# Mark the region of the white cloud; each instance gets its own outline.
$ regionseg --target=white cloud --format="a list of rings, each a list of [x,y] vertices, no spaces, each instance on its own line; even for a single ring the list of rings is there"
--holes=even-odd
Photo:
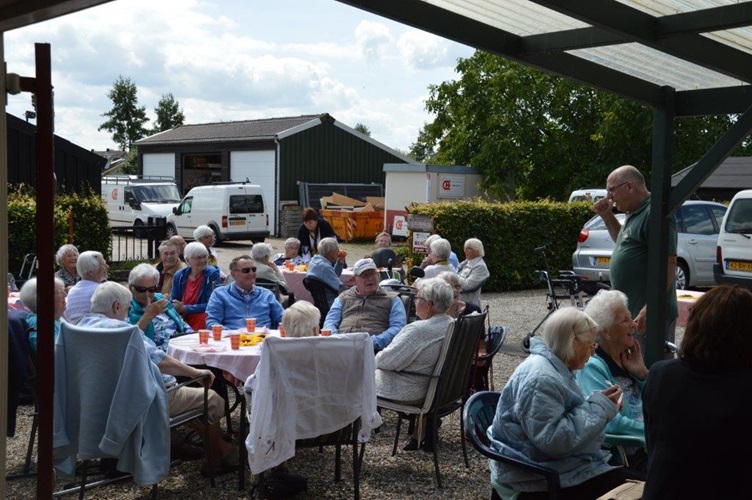
[[[392,36],[388,27],[381,23],[366,21],[361,21],[355,29],[355,39],[363,57],[370,62],[376,62],[381,60],[384,56],[386,51],[387,45],[392,42]]]
[[[432,69],[439,67],[454,66],[454,61],[450,52],[450,43],[444,39],[428,33],[413,30],[401,35],[397,43],[397,46],[405,64],[408,68],[420,70]]]

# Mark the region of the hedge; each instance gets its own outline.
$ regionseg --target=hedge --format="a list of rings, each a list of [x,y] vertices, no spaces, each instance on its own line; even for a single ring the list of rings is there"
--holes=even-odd
[[[108,256],[112,237],[106,206],[102,198],[92,191],[85,194],[60,194],[55,197],[54,216],[55,233],[53,240],[48,243],[56,249],[69,241],[69,219],[72,223],[72,243],[82,251],[89,250],[97,250]],[[28,186],[21,185],[8,189],[8,225],[9,271],[15,275],[19,273],[25,254],[36,253],[36,241],[37,233],[35,217],[36,213],[36,204],[34,191]]]
[[[492,203],[481,201],[461,201],[449,203],[435,203],[414,205],[409,208],[410,213],[429,216],[433,219],[435,232],[448,240],[461,262],[464,258],[463,245],[468,238],[478,238],[484,243],[485,259],[491,275],[484,287],[484,291],[503,291],[534,288],[539,284],[539,274],[535,271],[541,267],[534,251],[535,247],[546,246],[546,253],[550,270],[571,269],[571,257],[576,247],[578,235],[584,223],[594,215],[591,204],[586,202],[570,203],[544,201],[529,202]]]

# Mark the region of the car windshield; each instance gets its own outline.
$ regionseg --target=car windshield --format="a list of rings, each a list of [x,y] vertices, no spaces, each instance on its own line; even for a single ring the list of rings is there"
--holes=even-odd
[[[149,203],[178,203],[180,200],[180,195],[176,185],[143,185],[141,186],[135,186],[134,188],[138,201]]]
[[[739,199],[731,206],[731,211],[727,214],[726,231],[730,233],[737,233],[746,234],[752,232],[752,199]]]

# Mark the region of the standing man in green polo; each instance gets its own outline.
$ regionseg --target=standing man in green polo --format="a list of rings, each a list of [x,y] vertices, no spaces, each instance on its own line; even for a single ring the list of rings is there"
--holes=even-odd
[[[646,301],[648,282],[648,224],[650,217],[650,193],[647,189],[643,175],[634,166],[626,165],[614,170],[607,178],[607,197],[595,202],[594,209],[603,219],[611,237],[616,243],[610,262],[611,287],[627,294],[630,312],[637,323],[638,333],[644,334],[646,327],[647,306]],[[669,222],[668,251],[668,281],[666,287],[667,319],[665,339],[674,342],[676,321],[678,314],[674,275],[676,265],[677,243],[677,233],[675,220],[672,216]],[[624,226],[620,225],[612,210],[613,207],[627,214]],[[640,338],[641,348],[645,342]]]

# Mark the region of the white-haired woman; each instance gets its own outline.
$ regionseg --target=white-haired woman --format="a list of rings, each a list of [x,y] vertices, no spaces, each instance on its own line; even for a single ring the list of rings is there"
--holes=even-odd
[[[206,325],[206,307],[212,292],[216,286],[222,284],[218,268],[208,264],[208,251],[204,244],[197,242],[192,242],[186,246],[184,253],[188,266],[180,270],[174,275],[171,293],[172,303],[177,311],[194,330],[204,329]]]
[[[80,320],[82,316],[90,311],[91,301],[91,297],[98,286],[107,279],[109,267],[102,254],[96,251],[85,251],[80,254],[77,261],[77,271],[81,279],[78,283],[69,289],[66,305],[65,317],[67,321],[76,324]]]
[[[480,313],[481,311],[480,307],[476,304],[464,302],[461,298],[461,293],[462,289],[459,276],[454,272],[447,271],[439,274],[437,277],[447,282],[453,288],[453,303],[447,311],[448,315],[455,319],[459,317],[474,313]],[[483,342],[481,338],[481,343]]]
[[[67,244],[60,247],[56,254],[56,262],[60,269],[55,273],[55,277],[61,279],[67,288],[74,286],[81,279],[77,271],[76,266],[79,255],[78,249],[73,244]]]
[[[251,250],[251,256],[257,269],[255,277],[279,283],[283,287],[287,287],[286,282],[281,270],[272,260],[273,247],[266,243],[255,243]]]
[[[37,278],[33,278],[24,283],[19,293],[19,298],[22,304],[31,311],[26,317],[26,323],[29,330],[28,336],[29,344],[35,352],[37,349]],[[55,278],[54,320],[54,339],[56,339],[60,331],[60,319],[65,311],[67,294],[64,282],[59,278]]]
[[[465,241],[464,246],[465,260],[461,262],[457,270],[460,277],[460,282],[462,286],[462,300],[480,306],[480,302],[481,286],[490,275],[489,271],[483,258],[485,254],[483,244],[478,238],[471,238]]]
[[[623,405],[618,414],[609,423],[606,429],[607,433],[638,438],[644,447],[627,450],[631,466],[642,470],[646,456],[644,451],[645,441],[645,427],[643,415],[642,394],[649,370],[644,363],[639,342],[633,336],[637,327],[628,307],[628,300],[625,294],[616,290],[600,290],[588,303],[585,312],[597,322],[600,327],[598,338],[598,347],[583,369],[575,375],[584,395],[597,391],[601,391],[616,383],[623,392]]]
[[[517,367],[501,394],[493,423],[489,431],[492,447],[504,455],[552,468],[559,472],[563,498],[595,498],[630,479],[642,476],[624,468],[613,468],[606,462],[610,454],[602,449],[606,425],[617,414],[622,392],[616,384],[584,398],[575,380],[574,371],[581,370],[596,348],[597,324],[585,313],[573,307],[565,307],[554,312],[545,323],[542,335],[531,339],[530,356]],[[546,481],[540,476],[500,462],[491,461],[492,483],[501,497],[505,498],[519,491],[519,500],[533,498],[548,498]]]
[[[285,310],[282,319],[287,337],[307,337],[319,335],[320,331],[319,325],[320,321],[320,311],[311,304],[305,301],[298,301]]]
[[[291,261],[293,265],[299,265],[307,263],[309,260],[304,259],[299,253],[301,241],[294,237],[286,239],[284,246],[285,251],[274,255],[272,259],[277,266],[282,265],[287,261]]]
[[[421,281],[418,292],[415,297],[416,313],[421,320],[405,325],[390,344],[376,355],[376,390],[379,397],[408,404],[420,404],[425,399],[431,375],[438,360],[445,333],[453,320],[446,312],[452,304],[453,298],[452,288],[444,281],[439,279],[426,279]],[[406,451],[415,450],[420,446],[427,450],[432,450],[433,443],[424,441],[417,433],[418,426],[413,426],[414,433],[403,447]]]
[[[437,238],[431,242],[428,259],[429,257],[433,264],[426,266],[424,279],[437,277],[441,272],[455,272],[455,268],[449,263],[449,258],[451,251],[451,245],[448,240],[441,238]]]

